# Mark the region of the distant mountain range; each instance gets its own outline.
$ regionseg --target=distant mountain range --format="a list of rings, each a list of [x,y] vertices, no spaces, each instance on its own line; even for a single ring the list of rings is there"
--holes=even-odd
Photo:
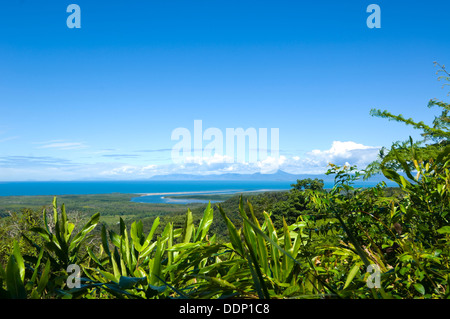
[[[314,179],[316,178],[321,179],[325,182],[330,182],[334,181],[334,175],[316,174],[292,174],[279,170],[276,173],[270,174],[255,173],[251,174],[240,174],[232,173],[203,175],[185,174],[157,175],[150,178],[150,180],[167,181],[238,181],[284,181],[295,182],[299,179],[308,179],[306,178]],[[381,181],[382,177],[374,176],[370,181]]]

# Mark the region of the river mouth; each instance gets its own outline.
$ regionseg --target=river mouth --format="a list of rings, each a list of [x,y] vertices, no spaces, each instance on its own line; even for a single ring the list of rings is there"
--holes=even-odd
[[[141,194],[141,196],[135,197],[130,200],[133,202],[142,203],[165,204],[198,204],[217,203],[222,202],[238,194],[246,193],[251,194],[255,194],[272,191],[288,191],[286,190],[269,190],[265,189],[263,190],[235,190],[217,191],[195,192],[169,193]]]

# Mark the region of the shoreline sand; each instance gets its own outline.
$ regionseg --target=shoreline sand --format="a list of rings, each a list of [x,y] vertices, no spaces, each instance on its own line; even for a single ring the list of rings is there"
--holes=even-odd
[[[139,197],[148,196],[155,196],[174,195],[194,195],[198,194],[211,195],[219,193],[222,194],[226,194],[245,193],[252,192],[259,193],[257,192],[279,191],[287,191],[288,189],[262,189],[258,190],[227,190],[209,191],[181,192],[176,192],[154,193],[137,193],[135,194],[141,196]]]

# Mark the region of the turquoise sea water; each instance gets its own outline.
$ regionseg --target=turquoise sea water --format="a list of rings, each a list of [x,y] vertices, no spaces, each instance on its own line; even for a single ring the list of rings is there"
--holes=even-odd
[[[226,194],[253,191],[270,190],[286,190],[290,188],[291,182],[269,181],[266,182],[262,181],[112,181],[104,182],[96,181],[88,182],[84,181],[76,182],[71,181],[69,182],[0,182],[0,196],[24,196],[47,195],[57,196],[62,195],[97,194],[122,193],[143,194],[150,194],[147,196],[138,196],[131,201],[149,203],[175,203],[182,204],[200,202],[204,201],[183,199],[177,200],[165,198],[165,196],[183,195],[190,194]]]
[[[63,195],[92,194],[125,193],[147,194],[150,193],[190,193],[202,192],[207,194],[218,191],[227,192],[233,192],[267,190],[289,189],[292,182],[270,181],[186,181],[104,181],[94,181],[90,182],[82,181],[79,182],[72,181],[68,182],[0,182],[0,196]]]
[[[138,196],[132,200],[137,202],[158,203],[178,203],[183,204],[201,201],[184,199],[177,200],[165,198],[165,196],[183,195],[190,194],[225,194],[256,191],[263,191],[286,190],[290,189],[293,182],[283,181],[78,181],[80,182],[72,181],[68,182],[0,182],[0,196],[21,196],[50,195],[54,196],[63,195],[96,194],[123,193],[146,194],[149,196]],[[358,187],[372,186],[377,183],[362,182],[354,185]],[[325,188],[331,188],[333,183],[325,183]]]

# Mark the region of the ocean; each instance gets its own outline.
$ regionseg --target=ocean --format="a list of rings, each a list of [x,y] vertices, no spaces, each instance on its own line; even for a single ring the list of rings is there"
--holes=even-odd
[[[59,182],[0,182],[0,196],[24,196],[47,195],[57,196],[62,195],[101,194],[119,193],[138,194],[147,194],[147,196],[138,196],[132,200],[137,202],[158,203],[178,203],[182,204],[194,202],[199,202],[199,200],[177,200],[165,198],[168,195],[173,196],[177,195],[198,194],[225,194],[245,192],[289,190],[293,182],[283,181],[73,181]],[[366,183],[354,186],[372,186],[377,183]],[[325,182],[325,188],[331,188],[334,184]]]
[[[291,182],[271,181],[266,182],[260,181],[70,181],[66,182],[0,182],[0,196],[64,195],[95,194],[120,193],[134,193],[138,194],[159,193],[183,193],[202,192],[207,193],[220,191],[233,192],[248,191],[289,189]]]
[[[182,199],[178,200],[166,198],[165,195],[210,194],[225,194],[254,191],[261,191],[265,190],[269,191],[290,189],[291,182],[271,181],[263,182],[265,181],[69,181],[67,182],[0,182],[0,196],[25,196],[48,195],[56,196],[63,195],[102,194],[118,193],[137,194],[148,194],[148,196],[138,196],[132,200],[136,202],[157,203],[175,203],[184,204],[204,201],[198,200]]]
[[[231,192],[235,193],[247,191],[272,190],[277,190],[290,189],[293,182],[281,181],[175,181],[106,181],[102,182],[98,181],[71,181],[69,182],[0,182],[0,196],[9,196],[60,195],[104,194],[117,193],[131,194],[174,193],[194,193],[201,192],[207,194],[219,192]]]

